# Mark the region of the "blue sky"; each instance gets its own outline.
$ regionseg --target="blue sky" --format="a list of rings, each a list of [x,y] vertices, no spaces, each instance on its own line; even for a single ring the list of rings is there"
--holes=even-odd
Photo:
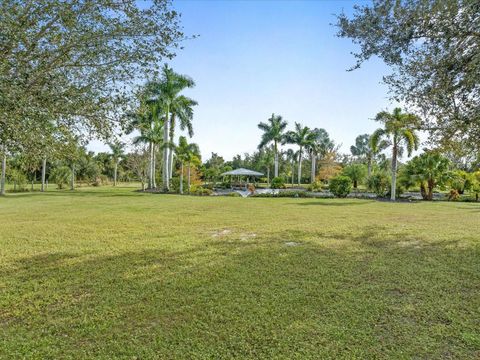
[[[199,144],[203,158],[209,158],[211,151],[216,152],[228,159],[238,153],[251,152],[256,149],[261,134],[257,127],[258,122],[266,120],[273,112],[282,115],[288,122],[291,129],[297,121],[311,127],[325,128],[336,142],[342,144],[342,151],[347,152],[358,134],[371,132],[379,126],[371,119],[380,110],[393,108],[387,97],[387,89],[381,82],[383,76],[390,71],[380,60],[372,59],[360,69],[350,72],[345,71],[354,64],[354,59],[350,52],[356,49],[350,40],[336,38],[335,16],[343,10],[351,14],[354,1],[215,1],[183,0],[174,2],[174,6],[181,14],[185,34],[199,34],[198,38],[186,41],[175,59],[169,63],[177,72],[187,74],[196,81],[196,87],[185,94],[199,101],[199,106],[195,109],[194,126],[195,134],[192,140]],[[101,151],[102,146],[95,142],[89,147]]]

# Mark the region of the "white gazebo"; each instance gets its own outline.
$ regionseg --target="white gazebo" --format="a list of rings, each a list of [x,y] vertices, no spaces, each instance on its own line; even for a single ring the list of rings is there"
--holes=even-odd
[[[243,168],[237,168],[239,169],[231,170],[220,175],[225,176],[237,176],[238,181],[240,184],[240,178],[243,176],[247,177],[247,179],[251,177],[259,177],[265,175],[262,173],[251,170]],[[248,181],[244,184],[245,189],[247,187]]]

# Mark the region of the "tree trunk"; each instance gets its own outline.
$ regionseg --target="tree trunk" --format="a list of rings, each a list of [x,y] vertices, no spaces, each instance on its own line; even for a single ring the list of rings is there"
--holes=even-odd
[[[75,182],[75,169],[73,164],[71,167],[71,177],[70,190],[74,190]]]
[[[163,139],[164,145],[162,162],[163,160],[162,182],[163,182],[162,186],[164,191],[169,191],[170,187],[169,178],[170,180],[169,169],[169,161],[168,163],[169,150],[167,145],[169,140],[169,112],[170,110],[168,106],[167,106],[164,124],[164,130]]]
[[[434,181],[430,180],[428,182],[428,200],[433,200],[433,192],[435,185]]]
[[[268,165],[267,170],[267,184],[270,185],[270,169]]]
[[[117,184],[117,176],[118,164],[116,160],[115,159],[114,170],[114,182],[113,186],[116,186]]]
[[[301,147],[299,153],[298,170],[298,183],[299,187],[301,183],[301,179],[302,163],[302,156],[301,152],[302,150]]]
[[[279,159],[277,146],[277,142],[275,140],[274,147],[274,152],[275,150],[274,159],[274,176],[277,177],[278,177],[279,169]]]
[[[371,176],[372,164],[372,159],[369,157],[367,160],[367,167],[368,169],[367,172],[369,178]]]
[[[183,160],[181,163],[180,181],[179,190],[180,188],[180,194],[183,194]]]
[[[3,148],[4,152],[2,158],[1,178],[0,181],[0,195],[5,195],[5,187],[6,169],[6,151],[4,146]]]
[[[188,177],[187,181],[188,183],[188,191],[190,194],[191,180],[191,164],[189,161],[187,169]]]
[[[46,171],[46,157],[44,157],[42,161],[42,166],[41,183],[41,192],[43,192],[45,191],[45,187]]]
[[[170,118],[169,140],[169,146],[170,144],[168,151],[169,151],[168,158],[169,176],[169,180],[171,180],[173,176],[173,165],[174,167],[173,159],[174,151],[172,147],[174,142],[175,121],[175,114],[172,114]]]
[[[316,158],[315,154],[312,153],[311,158],[311,183],[313,183],[315,182],[316,168]]]
[[[292,189],[294,185],[294,178],[295,168],[294,164],[295,165],[293,161],[292,163],[292,169],[291,167],[292,177],[291,184],[292,186],[291,185]]]
[[[156,152],[157,150],[155,144],[153,144],[153,157],[152,166],[153,170],[152,175],[152,188],[156,189],[157,188],[156,177],[156,163],[157,157]]]
[[[396,139],[394,139],[393,149],[392,154],[392,172],[391,193],[391,200],[394,201],[396,200],[396,186],[397,166],[397,152],[398,152]]]
[[[153,188],[153,146],[152,142],[149,142],[149,160],[148,179],[148,188],[151,189]]]

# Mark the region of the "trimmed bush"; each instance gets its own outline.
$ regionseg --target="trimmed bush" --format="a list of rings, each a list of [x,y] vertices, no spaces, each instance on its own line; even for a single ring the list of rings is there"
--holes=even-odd
[[[352,188],[352,180],[347,176],[340,175],[331,179],[329,184],[329,188],[332,193],[333,194],[337,197],[341,198],[345,198],[350,192]]]
[[[285,189],[286,187],[284,183],[284,180],[280,177],[274,177],[271,182],[270,187],[270,188],[275,189]]]

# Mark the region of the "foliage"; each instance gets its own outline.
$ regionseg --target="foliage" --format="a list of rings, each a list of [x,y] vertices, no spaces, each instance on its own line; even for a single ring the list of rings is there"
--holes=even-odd
[[[14,150],[41,144],[61,127],[73,133],[82,128],[89,135],[95,133],[106,136],[119,121],[119,115],[130,102],[134,84],[141,78],[156,72],[156,68],[165,57],[172,58],[178,42],[184,38],[179,25],[179,14],[171,8],[169,1],[161,0],[140,4],[134,0],[117,1],[99,0],[94,2],[80,0],[64,1],[56,0],[14,1],[1,1],[0,44],[0,92],[2,99],[0,106],[0,144]]]
[[[320,181],[317,180],[309,185],[307,189],[312,192],[318,192],[323,190],[324,184]]]
[[[437,152],[431,152],[429,151],[415,157],[409,162],[405,166],[403,170],[403,176],[419,185],[421,195],[424,200],[433,200],[433,191],[435,187],[446,185],[450,178],[449,168],[450,164],[449,160],[441,155]]]
[[[320,160],[319,165],[320,163],[320,169],[318,174],[317,179],[323,181],[327,181],[341,173],[342,169],[339,163],[337,158],[338,154],[336,151],[327,152],[327,154]]]
[[[280,191],[277,193],[261,193],[252,195],[251,197],[268,198],[304,198],[309,197],[308,193],[305,191],[294,191],[288,190],[290,191]]]
[[[391,175],[391,188],[390,192],[391,200],[395,200],[396,195],[397,181],[396,183],[398,158],[402,153],[404,148],[406,148],[408,157],[412,155],[413,150],[418,150],[419,140],[416,130],[421,120],[416,115],[409,113],[403,113],[400,108],[395,108],[392,113],[384,111],[377,114],[375,120],[382,123],[383,127],[376,130],[370,138],[372,150],[375,152],[378,150],[382,143],[392,147]]]
[[[480,6],[479,2],[474,0],[456,1],[434,1],[413,0],[409,1],[374,1],[372,5],[357,5],[352,17],[342,13],[338,17],[339,36],[349,38],[361,48],[355,55],[358,68],[364,61],[377,56],[393,69],[392,74],[385,78],[395,100],[405,102],[424,115],[423,129],[429,130],[432,136],[431,140],[448,148],[453,143],[479,152],[480,124],[480,108],[478,104],[480,100],[480,63],[477,58],[480,48],[479,18]]]
[[[354,163],[347,166],[342,170],[342,174],[349,177],[352,180],[354,189],[357,189],[359,183],[363,182],[367,174],[367,170],[363,164]]]
[[[70,179],[72,175],[71,170],[68,166],[60,165],[59,165],[52,170],[50,174],[50,178],[56,183],[59,189],[63,189],[64,185],[68,184],[69,180]]]
[[[386,173],[381,171],[373,174],[369,177],[368,177],[366,182],[367,184],[367,189],[370,191],[374,192],[377,196],[384,197],[388,194],[390,186],[390,180]]]
[[[284,181],[284,179],[280,177],[276,177],[272,179],[270,184],[270,188],[275,189],[285,189],[286,187]]]
[[[200,186],[192,185],[190,190],[190,194],[192,195],[203,196],[208,196],[213,194],[213,190],[206,188]]]
[[[350,192],[352,188],[352,180],[347,176],[342,175],[338,175],[329,180],[329,189],[332,193],[334,196],[342,198],[346,197]]]

